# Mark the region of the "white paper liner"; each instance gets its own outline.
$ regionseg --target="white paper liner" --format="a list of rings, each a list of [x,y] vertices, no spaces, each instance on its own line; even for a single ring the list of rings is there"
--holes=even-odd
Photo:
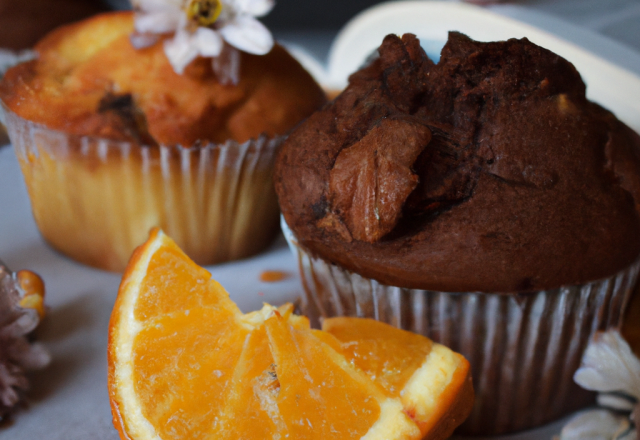
[[[493,435],[524,430],[552,421],[593,401],[593,395],[579,387],[572,381],[590,337],[595,331],[621,326],[625,309],[638,275],[640,260],[612,277],[577,286],[566,286],[551,290],[510,294],[469,292],[451,293],[387,286],[314,257],[299,246],[292,232],[281,217],[281,226],[290,247],[297,259],[304,291],[302,310],[313,318],[340,316],[353,316],[373,318],[407,330],[422,334],[464,355],[471,363],[476,399],[472,413],[461,429],[462,433]]]
[[[34,217],[44,238],[57,249],[77,260],[101,268],[119,271],[123,270],[134,248],[145,241],[151,228],[159,225],[192,258],[201,265],[213,264],[249,256],[263,250],[276,235],[278,224],[278,204],[272,182],[273,163],[277,149],[284,137],[270,138],[263,137],[240,144],[234,141],[218,144],[197,145],[186,148],[179,146],[152,147],[85,136],[77,136],[55,131],[23,119],[4,107],[9,136],[17,154],[29,193]]]

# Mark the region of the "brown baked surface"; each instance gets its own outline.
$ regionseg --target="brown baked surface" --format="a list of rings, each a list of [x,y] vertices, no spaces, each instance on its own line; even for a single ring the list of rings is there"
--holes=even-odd
[[[190,145],[199,140],[222,142],[231,139],[242,142],[264,133],[270,136],[284,134],[325,102],[324,93],[307,72],[282,47],[277,46],[266,56],[241,55],[241,80],[237,87],[220,85],[212,71],[210,59],[198,59],[188,66],[183,75],[175,74],[164,53],[161,41],[146,49],[138,50],[132,47],[129,38],[133,29],[132,12],[118,12],[99,15],[84,21],[57,29],[36,45],[39,60],[20,65],[8,71],[0,86],[0,97],[12,111],[22,117],[68,133],[100,136],[112,139]]]
[[[380,49],[380,58],[351,77],[349,87],[336,99],[292,132],[277,160],[275,182],[283,215],[301,244],[317,256],[388,285],[444,291],[508,292],[546,289],[610,276],[635,261],[640,251],[640,137],[604,109],[585,99],[585,86],[573,64],[525,39],[491,43],[478,43],[459,33],[451,33],[437,65],[428,59],[414,36],[387,36]]]

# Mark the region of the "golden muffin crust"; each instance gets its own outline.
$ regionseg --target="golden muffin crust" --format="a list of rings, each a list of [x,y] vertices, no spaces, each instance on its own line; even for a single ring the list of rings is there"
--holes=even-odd
[[[150,143],[191,145],[197,141],[223,142],[229,139],[243,142],[264,133],[268,136],[284,134],[325,102],[324,93],[307,72],[278,44],[266,56],[256,56],[241,52],[240,83],[236,86],[226,86],[219,83],[212,69],[210,59],[199,58],[189,65],[181,76],[176,74],[164,54],[161,40],[150,47],[138,50],[131,45],[130,35],[133,30],[133,14],[129,12],[116,12],[99,15],[90,19],[60,28],[46,36],[35,48],[39,55],[38,59],[15,67],[8,71],[0,86],[0,98],[15,113],[24,118],[70,134],[99,136],[112,139]]]

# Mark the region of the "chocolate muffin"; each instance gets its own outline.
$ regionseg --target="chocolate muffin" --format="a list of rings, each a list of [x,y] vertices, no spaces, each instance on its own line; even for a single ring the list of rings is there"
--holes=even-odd
[[[323,316],[342,314],[374,317],[429,336],[461,351],[471,362],[479,398],[466,428],[471,433],[501,433],[528,428],[549,421],[590,401],[571,382],[589,336],[596,329],[619,325],[637,273],[640,248],[640,137],[609,112],[585,98],[585,85],[572,63],[524,39],[482,44],[452,31],[436,65],[426,56],[414,35],[386,36],[375,61],[350,77],[348,89],[296,129],[283,146],[276,163],[275,182],[287,234],[299,255],[308,306]]]
[[[545,289],[603,278],[631,264],[640,252],[640,156],[640,138],[606,110],[585,98],[585,85],[571,63],[525,39],[494,43],[476,43],[460,33],[452,33],[437,66],[427,58],[414,37],[386,37],[376,62],[352,76],[347,91],[293,134],[280,155],[276,180],[281,208],[286,220],[300,242],[311,251],[350,270],[391,285],[432,290],[492,292]]]

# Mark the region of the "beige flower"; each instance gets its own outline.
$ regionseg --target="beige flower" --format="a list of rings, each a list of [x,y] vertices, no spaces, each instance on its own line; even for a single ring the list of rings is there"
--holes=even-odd
[[[640,416],[640,362],[617,330],[596,334],[585,351],[581,366],[574,376],[575,382],[585,389],[599,392],[597,402],[603,408],[581,412],[564,427],[560,435],[560,440],[640,440],[640,433],[637,427]]]
[[[137,34],[132,37],[135,46],[141,47],[154,42],[153,35],[174,33],[173,38],[165,40],[164,45],[165,52],[175,71],[181,75],[187,65],[197,57],[217,57],[222,53],[225,42],[236,49],[253,54],[263,55],[269,52],[273,46],[274,42],[269,30],[255,18],[268,13],[274,5],[274,0],[131,0],[136,11],[135,26]]]

